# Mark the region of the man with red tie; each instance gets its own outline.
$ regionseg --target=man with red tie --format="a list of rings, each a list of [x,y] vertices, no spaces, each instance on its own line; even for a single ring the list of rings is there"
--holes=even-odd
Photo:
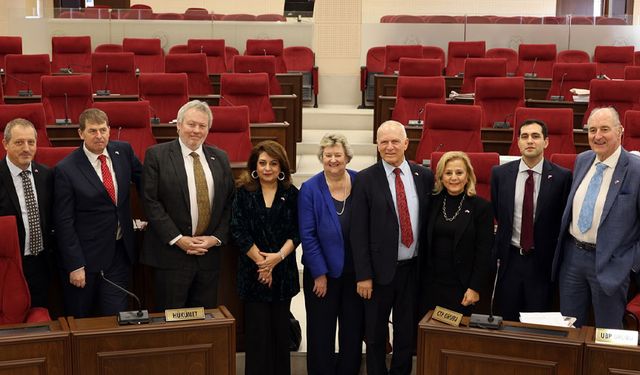
[[[106,114],[99,109],[91,108],[84,111],[79,118],[79,135],[84,144],[71,153],[57,165],[54,174],[54,219],[63,273],[63,287],[66,314],[77,318],[95,315],[113,315],[127,308],[127,295],[102,279],[101,272],[108,279],[127,289],[131,276],[131,266],[136,258],[129,192],[132,181],[139,189],[142,166],[128,143],[109,141],[109,126]]]

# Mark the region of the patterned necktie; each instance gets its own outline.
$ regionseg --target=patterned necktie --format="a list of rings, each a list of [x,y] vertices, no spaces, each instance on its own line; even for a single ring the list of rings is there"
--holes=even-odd
[[[401,172],[401,168],[395,168],[393,172],[396,174],[395,180],[396,194],[397,208],[399,217],[401,233],[401,243],[407,247],[410,247],[413,242],[413,235],[410,215],[409,213],[405,190],[404,185],[400,176]]]
[[[106,156],[103,154],[98,156],[98,158],[101,164],[102,181],[105,188],[115,205],[116,201],[115,188],[112,175],[110,171],[106,160]]]
[[[27,212],[29,232],[29,253],[34,256],[39,254],[43,248],[42,235],[40,223],[40,217],[38,207],[33,190],[30,176],[32,171],[25,170],[20,173],[22,180],[25,201]]]
[[[596,164],[596,170],[589,183],[579,215],[578,223],[578,227],[582,234],[590,229],[592,225],[595,205],[602,183],[604,170],[607,168],[607,165],[600,162]]]
[[[190,155],[193,159],[193,167],[196,189],[197,206],[198,212],[198,217],[195,235],[201,235],[205,232],[210,220],[211,208],[207,184],[203,168],[199,156],[196,152],[191,152]]]
[[[532,249],[534,244],[533,241],[533,224],[534,212],[533,208],[534,184],[533,170],[527,170],[528,176],[525,181],[525,185],[522,210],[520,246],[524,253],[529,253]]]

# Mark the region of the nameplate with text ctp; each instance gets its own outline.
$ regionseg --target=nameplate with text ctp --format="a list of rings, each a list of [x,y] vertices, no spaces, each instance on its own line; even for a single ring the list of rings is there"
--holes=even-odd
[[[196,308],[191,308],[171,309],[165,310],[165,319],[167,322],[180,321],[197,320],[201,320],[205,319],[204,307],[194,307]]]
[[[449,325],[457,327],[460,325],[463,315],[463,314],[438,306],[434,310],[432,315],[432,319],[436,320]]]

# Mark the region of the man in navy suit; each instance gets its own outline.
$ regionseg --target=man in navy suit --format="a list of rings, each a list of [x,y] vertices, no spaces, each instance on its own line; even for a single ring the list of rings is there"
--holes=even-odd
[[[618,114],[612,107],[594,109],[588,120],[588,138],[591,149],[578,155],[575,163],[573,185],[563,214],[559,240],[553,265],[554,274],[559,273],[560,308],[563,315],[577,317],[575,325],[579,327],[587,323],[589,307],[593,307],[596,327],[609,328],[621,328],[626,304],[631,270],[637,272],[640,268],[640,159],[621,148],[623,129]]]
[[[79,118],[79,134],[84,144],[70,154],[58,164],[54,172],[54,216],[62,268],[65,275],[63,282],[65,306],[67,314],[79,317],[94,315],[112,315],[127,309],[127,295],[102,279],[100,273],[104,272],[106,278],[125,288],[129,285],[131,266],[135,259],[134,236],[130,206],[130,183],[135,183],[139,188],[142,166],[128,143],[109,141],[109,129],[107,115],[99,109],[91,108],[84,111]]]
[[[552,298],[551,268],[562,215],[571,184],[571,172],[544,159],[544,151],[549,143],[547,127],[543,120],[525,120],[519,128],[518,143],[522,158],[493,168],[491,179],[491,197],[495,216],[498,224],[493,254],[495,259],[500,259],[499,281],[496,292],[502,316],[508,320],[519,320],[519,312],[550,311]],[[526,190],[528,182],[531,190]]]

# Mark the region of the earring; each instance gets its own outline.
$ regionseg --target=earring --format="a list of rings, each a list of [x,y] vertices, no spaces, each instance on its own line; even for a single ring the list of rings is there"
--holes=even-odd
[[[251,175],[251,177],[255,180],[259,179],[258,178],[257,170],[253,170],[250,175]]]
[[[281,171],[278,175],[278,180],[282,181],[284,180],[286,176],[284,172]]]

